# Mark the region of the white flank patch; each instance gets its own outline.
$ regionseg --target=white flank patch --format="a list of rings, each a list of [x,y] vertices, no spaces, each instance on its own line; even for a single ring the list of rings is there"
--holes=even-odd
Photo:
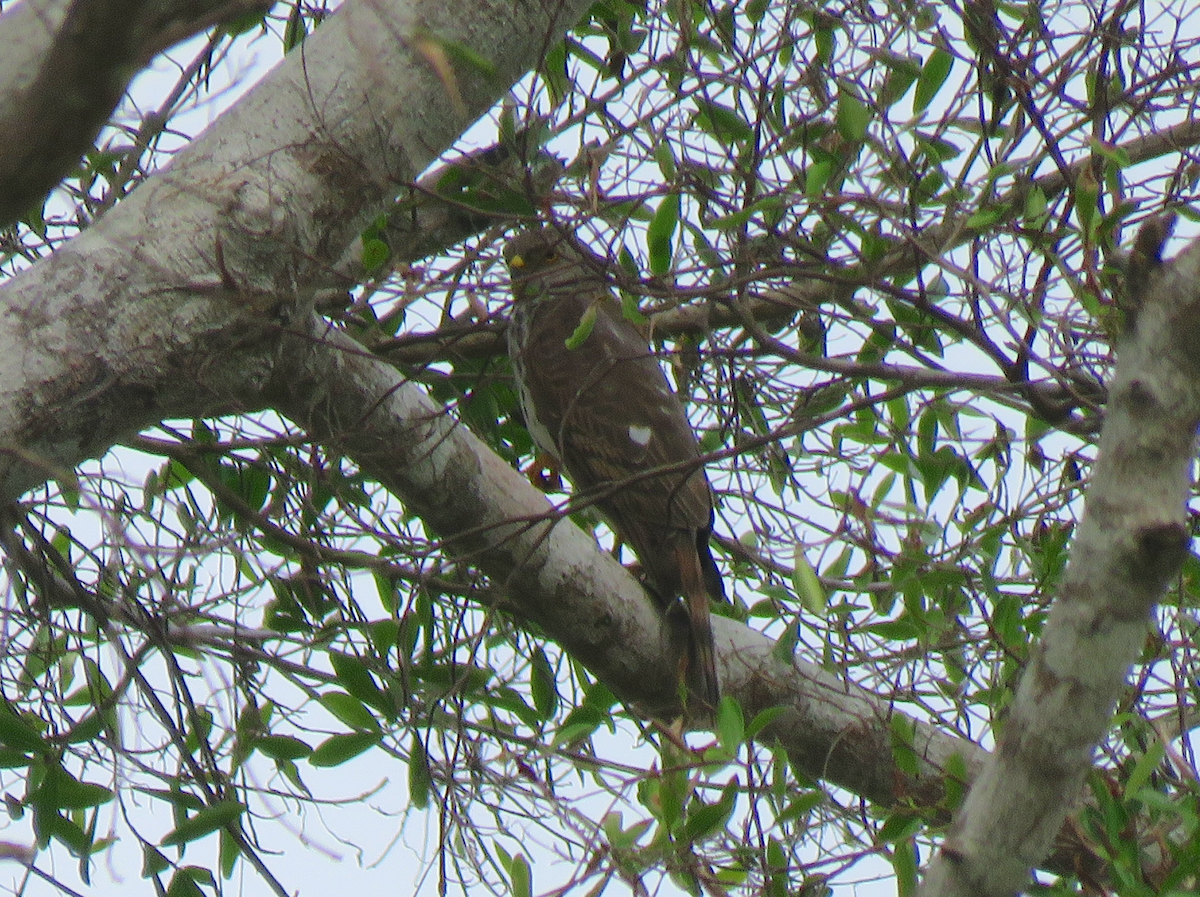
[[[628,434],[631,440],[640,447],[646,447],[649,443],[652,437],[652,431],[650,427],[638,425],[631,425],[628,429]]]

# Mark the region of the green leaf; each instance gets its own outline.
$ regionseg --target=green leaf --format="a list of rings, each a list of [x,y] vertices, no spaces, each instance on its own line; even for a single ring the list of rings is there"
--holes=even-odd
[[[914,748],[915,734],[915,723],[901,714],[894,714],[889,719],[890,738],[893,755],[893,761],[900,770],[911,775],[918,775],[920,760]]]
[[[159,846],[176,846],[192,842],[236,821],[246,810],[246,806],[240,802],[228,800],[208,806],[183,821],[162,839]]]
[[[0,744],[20,751],[41,753],[46,750],[47,746],[38,732],[5,702],[0,702]]]
[[[265,504],[270,492],[271,477],[263,467],[246,462],[236,464],[222,464],[219,470],[219,480],[241,499],[251,510],[260,510]],[[230,508],[229,513],[237,513],[235,509]]]
[[[653,824],[653,820],[645,819],[634,822],[628,829],[624,828],[622,813],[614,811],[606,814],[602,822],[602,827],[606,837],[612,847],[618,850],[630,850],[634,848],[638,841]]]
[[[1048,204],[1046,196],[1043,190],[1036,185],[1026,194],[1023,216],[1026,227],[1033,228],[1041,228],[1048,219]]]
[[[914,136],[923,153],[934,163],[946,162],[951,161],[962,154],[962,148],[939,134],[916,131]]]
[[[813,200],[821,198],[824,194],[826,185],[834,169],[834,162],[829,159],[812,162],[804,171],[804,192],[806,197]]]
[[[598,728],[605,718],[604,713],[596,707],[584,704],[571,711],[555,734],[553,741],[555,746],[580,740],[589,736]]]
[[[588,737],[595,732],[598,727],[597,723],[583,722],[565,723],[555,733],[552,744],[556,747],[565,744],[571,744]]]
[[[219,864],[222,878],[227,880],[231,878],[235,868],[236,862],[241,855],[241,849],[236,838],[224,827],[219,833]]]
[[[825,617],[828,611],[828,597],[816,571],[809,563],[805,555],[803,546],[798,542],[794,545],[793,560],[792,585],[804,608],[818,617]]]
[[[776,816],[777,822],[782,822],[800,819],[807,816],[814,809],[825,801],[825,794],[818,789],[802,792],[788,803],[786,807]]]
[[[595,323],[598,311],[596,304],[591,304],[581,317],[580,321],[573,332],[565,341],[566,346],[570,351],[579,348],[591,333]]]
[[[665,140],[656,143],[653,151],[654,157],[665,180],[669,182],[674,180],[676,173],[676,167],[670,142]]]
[[[39,844],[44,847],[53,837],[65,845],[75,857],[87,857],[92,851],[92,840],[77,823],[65,817],[55,810],[35,808],[34,818]]]
[[[945,791],[944,806],[951,811],[956,810],[966,795],[968,784],[968,770],[967,763],[963,755],[959,753],[954,753],[945,762],[943,769],[944,773]]]
[[[493,78],[496,74],[496,66],[491,60],[477,52],[466,44],[450,40],[440,39],[440,44],[450,58],[461,67],[471,70],[475,74],[487,79]]]
[[[1144,785],[1149,781],[1150,777],[1159,766],[1166,754],[1166,749],[1160,739],[1154,738],[1149,744],[1144,754],[1137,758],[1134,768],[1124,786],[1124,796],[1128,799],[1135,797]]]
[[[51,546],[64,560],[71,561],[71,550],[72,540],[70,530],[65,528],[56,527],[54,535],[51,540]]]
[[[723,788],[721,797],[716,803],[708,805],[698,800],[694,801],[688,813],[686,821],[678,836],[681,843],[690,844],[714,835],[724,827],[733,811],[740,787],[738,778],[734,776]]]
[[[836,37],[831,26],[832,16],[812,14],[808,20],[812,26],[812,36],[814,45],[816,49],[816,59],[823,66],[830,62],[836,49]]]
[[[307,36],[307,31],[301,3],[296,3],[292,8],[288,17],[283,36],[282,45],[285,53],[302,43]]]
[[[901,807],[898,811],[887,816],[876,833],[876,837],[883,842],[899,842],[911,838],[923,828],[924,824],[922,819],[906,807]]]
[[[314,751],[312,747],[300,739],[285,735],[268,735],[258,738],[254,743],[255,749],[274,760],[294,760],[309,756]]]
[[[750,739],[754,739],[768,726],[782,715],[787,712],[788,708],[783,706],[777,706],[764,709],[758,713],[746,728],[745,733],[745,738]]]
[[[793,662],[795,652],[799,638],[798,625],[787,625],[771,649],[772,655],[778,660],[789,664]]]
[[[384,240],[377,238],[372,238],[363,241],[361,256],[361,266],[368,273],[374,273],[383,267],[390,257],[391,253],[388,245]]]
[[[859,143],[865,138],[871,119],[871,112],[869,107],[856,96],[848,90],[839,91],[836,115],[836,124],[839,134],[848,141],[855,144]]]
[[[418,809],[424,809],[428,806],[432,789],[432,777],[425,748],[423,743],[418,735],[414,732],[408,767],[408,781],[411,804]]]
[[[916,59],[881,50],[877,52],[888,69],[883,86],[880,91],[880,105],[886,108],[901,100],[922,72],[920,62]]]
[[[62,499],[67,509],[73,513],[79,510],[81,494],[78,477],[72,472],[65,472],[61,477],[55,479]]]
[[[970,215],[966,223],[967,228],[980,232],[989,230],[992,226],[1005,217],[1007,213],[1005,209],[993,206],[978,209]]]
[[[588,686],[584,700],[578,711],[590,710],[598,712],[602,721],[612,722],[606,712],[617,704],[617,698],[610,689],[598,680]],[[572,711],[573,716],[576,711]]]
[[[648,780],[656,785],[656,801],[652,801],[647,805],[663,823],[672,831],[679,831],[685,821],[684,814],[685,803],[692,791],[692,784],[686,771],[678,767],[668,768],[664,764],[664,768],[657,779]]]
[[[420,680],[429,684],[455,690],[462,694],[481,694],[494,674],[493,670],[462,663],[450,663],[414,667],[411,672]],[[425,632],[428,638],[429,630],[426,624]]]
[[[531,870],[528,862],[521,853],[517,853],[512,859],[509,865],[509,870],[511,893],[516,897],[532,897],[532,883]]]
[[[38,761],[34,758],[32,758],[25,752],[9,748],[0,748],[0,769],[28,767]]]
[[[170,861],[155,847],[148,844],[143,844],[143,865],[141,874],[144,879],[160,874],[170,868]]]
[[[202,744],[207,744],[208,737],[212,730],[214,721],[212,712],[207,707],[199,707],[191,720],[185,741],[185,746],[189,752],[194,753],[198,750]]]
[[[205,897],[204,892],[199,888],[201,883],[215,889],[216,883],[210,870],[197,866],[185,866],[176,871],[166,892],[166,897]]]
[[[718,705],[715,724],[716,735],[720,744],[731,756],[735,756],[745,738],[745,729],[743,713],[739,704],[731,695],[724,695]]]
[[[701,98],[697,100],[699,111],[695,120],[700,127],[722,143],[742,143],[750,141],[754,135],[753,128],[733,109]]]
[[[573,84],[567,70],[567,47],[561,41],[552,45],[546,50],[540,67],[539,73],[549,92],[551,104],[556,107],[561,103],[571,90]]]
[[[96,784],[80,782],[60,765],[55,764],[48,767],[44,778],[35,798],[38,803],[43,803],[55,809],[74,810],[97,806],[113,799],[113,792],[109,789]]]
[[[319,698],[319,702],[331,713],[342,722],[351,727],[362,730],[378,731],[379,725],[374,716],[358,698],[344,692],[332,691],[322,694]]]
[[[891,856],[892,865],[897,877],[898,893],[901,897],[909,897],[916,892],[918,865],[914,843],[910,839],[897,844]]]
[[[651,274],[661,276],[669,272],[674,252],[674,239],[681,211],[681,201],[679,193],[672,193],[663,199],[647,229],[647,241]]]
[[[172,810],[182,817],[182,810],[202,810],[206,805],[200,798],[190,792],[173,789],[163,789],[141,788],[139,792],[155,797],[172,805]]]
[[[934,97],[944,84],[953,66],[954,61],[952,56],[946,51],[939,47],[934,49],[929,58],[925,63],[918,78],[913,103],[913,114],[918,115],[925,111]]]
[[[316,767],[331,767],[341,765],[377,745],[382,740],[382,733],[358,732],[332,736],[312,751],[308,758],[309,764]]]
[[[300,775],[299,770],[295,762],[290,760],[278,760],[275,767],[291,782],[300,790],[310,794],[311,792]]]
[[[622,316],[627,320],[639,326],[648,323],[649,318],[641,312],[638,303],[637,297],[630,293],[622,291],[621,296]]]
[[[919,638],[922,630],[914,621],[906,617],[901,617],[900,619],[870,624],[865,627],[865,631],[891,641],[902,641],[915,640]]]
[[[539,646],[533,652],[530,658],[531,668],[531,693],[535,707],[543,720],[552,719],[557,711],[559,698],[554,672],[543,649]]]
[[[1099,205],[1100,185],[1090,164],[1083,166],[1080,170],[1075,183],[1074,197],[1075,201],[1075,212],[1082,228],[1089,235],[1093,233],[1097,217],[1101,211]]]
[[[385,713],[391,709],[391,703],[376,683],[363,661],[357,657],[337,652],[331,651],[329,655],[331,663],[339,682],[351,695]]]
[[[372,570],[372,577],[375,583],[377,592],[382,605],[389,614],[397,614],[399,610],[397,583],[394,578],[379,568]],[[390,624],[398,627],[398,621],[390,619],[378,621],[372,624],[372,633],[382,624]],[[386,560],[386,556],[381,555],[381,560]],[[394,637],[390,643],[394,645]]]
[[[265,12],[257,9],[252,9],[248,11],[231,17],[223,22],[218,30],[231,37],[235,37],[248,32],[262,25],[265,17]]]

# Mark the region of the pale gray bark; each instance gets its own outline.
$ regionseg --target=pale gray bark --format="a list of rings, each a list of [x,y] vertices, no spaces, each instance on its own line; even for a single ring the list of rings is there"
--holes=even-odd
[[[329,446],[346,452],[418,512],[453,554],[478,564],[499,584],[514,612],[538,623],[628,701],[654,711],[672,706],[676,676],[659,617],[634,581],[569,522],[555,522],[545,499],[397,372],[340,334],[312,329],[311,297],[337,280],[334,269],[357,234],[519,75],[536,64],[548,41],[576,19],[587,3],[448,3],[443,0],[357,0],[333,18],[188,149],[69,245],[0,288],[0,498],[7,501],[164,418],[276,407]],[[941,794],[941,772],[952,753],[976,759],[975,746],[914,723],[917,773],[900,773],[893,762],[891,711],[886,702],[815,667],[773,658],[771,641],[723,618],[715,621],[723,686],[751,714],[773,705],[789,708],[770,730],[808,774],[839,783],[873,801],[934,803]],[[1082,555],[1131,595],[1129,615],[1115,619],[1111,643],[1136,643],[1151,602],[1144,579],[1161,580],[1149,535],[1173,533],[1181,503],[1150,487],[1145,473],[1130,475],[1143,496],[1154,496],[1160,517],[1139,518],[1121,532],[1092,528]],[[1047,676],[1028,675],[1028,690],[1084,695],[1079,669],[1097,673],[1104,696],[1119,686],[1128,659],[1092,667],[1068,650],[1066,669],[1051,650]],[[442,42],[464,45],[496,66],[490,74],[457,69],[452,84],[440,79],[429,63]],[[1032,865],[1032,830],[1005,823],[1023,839],[1004,866],[1007,871]],[[1147,391],[1161,402],[1158,380],[1124,382],[1116,403],[1127,413],[1130,392]],[[1102,731],[1111,701],[1103,698],[1073,715]],[[1093,739],[1068,743],[1072,771],[1088,761]],[[1151,443],[1155,454],[1191,436],[1191,424]],[[1008,730],[1028,741],[1032,729],[1015,717]],[[1116,535],[1128,551],[1110,555],[1104,541]],[[1024,801],[1030,794],[1015,779],[1002,784]],[[1183,488],[1172,466],[1170,489]],[[960,849],[975,851],[973,834]]]
[[[120,100],[133,77],[158,52],[217,23],[269,8],[272,0],[23,0],[0,17],[0,178],[0,228],[8,226],[33,209],[57,183],[77,165]]]
[[[342,334],[316,332],[297,338],[268,398],[271,405],[307,428],[320,442],[348,455],[404,502],[442,539],[447,554],[467,559],[489,573],[508,610],[534,622],[600,677],[620,698],[650,714],[669,717],[677,712],[677,663],[684,634],[672,634],[644,591],[624,568],[554,509],[540,492],[413,384]],[[735,621],[713,617],[722,692],[736,696],[748,720],[771,706],[787,708],[762,736],[766,743],[778,738],[790,760],[814,778],[834,782],[874,802],[888,805],[907,799],[926,806],[942,798],[945,764],[955,752],[971,767],[980,753],[972,743],[938,733],[933,727],[909,719],[915,774],[902,773],[894,762],[891,717],[898,714],[888,702],[810,663],[774,657],[775,642]]]
[[[256,388],[271,370],[280,324],[304,317],[315,291],[334,281],[333,266],[360,231],[521,74],[536,64],[548,38],[576,20],[584,2],[546,8],[541,3],[461,4],[361,0],[336,15],[162,171],[69,245],[0,288],[0,442],[10,447],[0,460],[0,496],[10,499],[162,418],[254,407]],[[441,43],[463,45],[494,64],[493,73],[454,69],[453,84],[442,81],[429,62]],[[447,100],[448,90],[462,99],[460,110]]]
[[[562,522],[536,547],[517,520],[545,518],[546,500],[391,368],[336,333],[320,344],[309,330],[311,296],[337,279],[333,268],[366,222],[498,97],[500,90],[536,63],[549,38],[581,14],[584,3],[559,8],[554,22],[539,3],[452,8],[442,2],[361,2],[341,11],[172,162],[77,239],[0,288],[0,444],[0,496],[9,501],[158,420],[276,406],[370,470],[427,519],[452,552],[478,563],[507,589],[514,611],[543,626],[632,703],[656,709],[672,704],[677,672],[666,658],[659,618],[637,585],[584,534]],[[898,776],[892,758],[887,703],[816,668],[773,661],[769,641],[732,622],[718,621],[727,689],[751,712],[781,704],[793,709],[773,727],[803,767],[878,801],[940,793],[940,763],[953,752],[974,753],[971,744],[917,726],[918,776]],[[495,63],[493,78],[459,71],[456,87],[468,112],[457,114],[419,46],[435,38],[468,46]],[[481,520],[505,528],[478,534]],[[525,552],[535,547],[533,567],[522,566]],[[299,326],[304,338],[284,339]]]
[[[1134,273],[1149,273],[1149,283],[1134,283],[1140,309],[1136,325],[1122,342],[1085,511],[1056,602],[1000,732],[997,746],[967,796],[920,893],[942,897],[1006,897],[1027,886],[1031,870],[1047,855],[1053,838],[1078,795],[1096,747],[1110,726],[1113,710],[1146,637],[1150,613],[1180,569],[1189,543],[1185,506],[1191,492],[1191,474],[1200,409],[1200,241],[1162,270],[1156,264],[1162,233],[1152,221],[1139,237]]]

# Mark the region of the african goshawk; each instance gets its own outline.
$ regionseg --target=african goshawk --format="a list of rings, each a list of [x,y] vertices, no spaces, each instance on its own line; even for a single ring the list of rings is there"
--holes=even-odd
[[[651,590],[664,611],[669,613],[680,595],[684,599],[690,633],[689,676],[695,695],[715,709],[719,694],[708,599],[724,599],[723,585],[709,546],[713,517],[711,487],[702,468],[697,440],[682,407],[644,335],[624,315],[599,270],[586,262],[552,230],[529,230],[515,237],[505,248],[516,302],[509,331],[509,346],[527,426],[537,446],[554,458],[572,481],[576,495],[592,498],[620,537],[635,550]]]

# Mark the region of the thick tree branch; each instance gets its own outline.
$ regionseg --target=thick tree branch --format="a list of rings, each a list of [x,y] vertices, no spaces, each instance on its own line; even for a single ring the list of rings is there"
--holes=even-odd
[[[1112,712],[1147,635],[1149,615],[1182,564],[1189,544],[1185,506],[1190,495],[1195,433],[1200,417],[1200,247],[1197,241],[1165,269],[1156,263],[1167,230],[1152,220],[1139,237],[1140,259],[1131,273],[1146,278],[1136,286],[1136,324],[1122,343],[1085,511],[1055,605],[1001,731],[998,746],[969,793],[924,884],[923,894],[943,896],[1006,897],[1023,888],[1076,799],[1096,748],[1110,726]]]
[[[503,590],[514,613],[535,622],[631,705],[658,716],[677,713],[676,664],[682,646],[637,582],[589,537],[555,511],[544,496],[416,386],[340,333],[302,338],[282,356],[296,361],[295,369],[282,368],[267,402],[310,430],[315,439],[349,456],[396,495],[442,538],[446,551],[484,569]],[[935,805],[944,794],[945,770],[952,754],[960,753],[969,767],[979,752],[973,744],[939,734],[933,727],[908,719],[916,774],[906,773],[895,763],[890,721],[897,712],[886,701],[809,663],[777,659],[773,641],[730,619],[714,618],[722,691],[738,698],[748,718],[771,706],[787,709],[763,737],[780,740],[790,759],[815,778],[831,780],[872,801],[891,805],[904,798],[922,805]]]
[[[0,228],[6,227],[34,208],[77,164],[115,108],[133,77],[156,53],[215,24],[270,7],[272,0],[25,0],[0,18],[0,140]]]
[[[271,336],[282,321],[304,315],[318,290],[339,281],[334,265],[368,222],[393,203],[394,196],[540,58],[548,40],[574,22],[587,5],[580,0],[551,7],[524,1],[461,9],[438,0],[360,0],[344,7],[159,174],[149,179],[91,229],[0,288],[0,498],[14,500],[28,489],[169,415],[192,416],[244,407],[273,363]],[[430,61],[442,43],[462,47],[495,65],[489,73],[461,66],[435,70]],[[464,103],[457,114],[446,101],[451,89]],[[231,365],[227,352],[240,354],[242,371]],[[303,204],[281,198],[305,196]]]
[[[342,337],[307,330],[312,296],[337,278],[335,264],[355,236],[515,78],[536,63],[548,39],[583,11],[584,2],[551,7],[561,18],[551,22],[542,3],[476,6],[469,17],[441,2],[361,1],[340,12],[213,128],[86,233],[0,290],[0,498],[12,498],[166,416],[195,416],[274,404],[387,484],[445,540],[448,551],[479,565],[507,590],[515,612],[537,622],[632,704],[664,712],[675,702],[672,638],[636,583],[588,537],[552,514],[544,498],[391,368]],[[750,714],[774,705],[788,708],[772,729],[801,768],[884,804],[905,798],[932,805],[942,794],[942,772],[956,751],[974,760],[977,748],[913,723],[915,772],[898,772],[887,703],[812,666],[775,659],[770,641],[730,621],[716,621],[724,683]],[[496,62],[495,73],[457,72],[449,84],[428,63],[443,43],[459,45]],[[449,113],[448,92],[463,98],[466,115]],[[306,332],[291,342],[279,337],[297,321]]]

